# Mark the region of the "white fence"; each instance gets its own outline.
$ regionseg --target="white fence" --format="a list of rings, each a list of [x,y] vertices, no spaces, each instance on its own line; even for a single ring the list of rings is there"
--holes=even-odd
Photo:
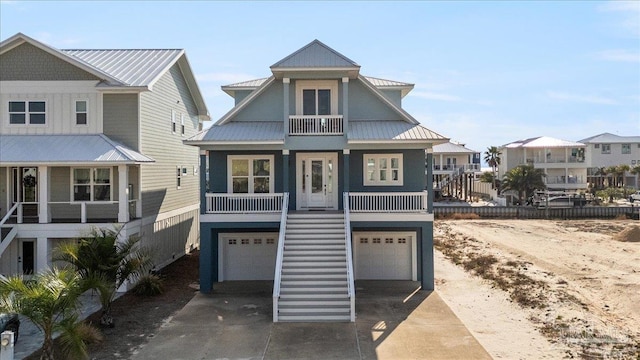
[[[343,135],[343,115],[294,115],[289,117],[289,135]]]
[[[369,212],[373,213],[380,212],[388,213],[397,212],[427,212],[427,191],[422,192],[349,192],[349,205],[350,211],[355,213],[360,212]]]
[[[267,213],[282,212],[282,207],[284,193],[249,194],[208,193],[205,195],[206,203],[206,213]]]

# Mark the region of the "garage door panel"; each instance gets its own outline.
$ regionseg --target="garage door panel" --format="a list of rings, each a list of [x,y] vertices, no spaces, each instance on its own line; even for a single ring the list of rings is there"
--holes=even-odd
[[[221,259],[223,266],[223,280],[273,280],[274,276],[278,234],[271,234],[258,233],[254,234],[221,234],[221,238],[223,245],[223,259]]]
[[[412,242],[415,238],[415,233],[382,232],[380,233],[354,233],[356,252],[356,278],[364,280],[412,280],[413,263]]]

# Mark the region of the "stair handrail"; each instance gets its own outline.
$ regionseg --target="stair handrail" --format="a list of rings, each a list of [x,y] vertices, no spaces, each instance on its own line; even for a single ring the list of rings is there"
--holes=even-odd
[[[281,216],[279,234],[274,278],[273,293],[273,322],[278,322],[278,302],[280,294],[281,277],[284,248],[284,245],[289,202],[289,193],[285,191],[282,202],[282,212]]]
[[[343,195],[344,220],[345,232],[345,243],[347,263],[347,271],[348,293],[350,304],[350,321],[355,322],[355,300],[354,277],[352,250],[352,245],[350,221],[349,192],[344,192]]]
[[[5,223],[16,210],[20,205],[19,201],[10,208],[4,217],[0,221],[0,227]]]

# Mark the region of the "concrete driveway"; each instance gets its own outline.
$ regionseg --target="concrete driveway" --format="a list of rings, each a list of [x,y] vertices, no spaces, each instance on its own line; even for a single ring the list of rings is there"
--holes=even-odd
[[[492,359],[488,354],[435,292],[419,291],[419,283],[404,281],[360,281],[355,284],[357,289],[356,304],[357,318],[355,323],[272,323],[272,311],[271,282],[232,282],[217,284],[210,295],[198,294],[141,349],[131,358],[136,359],[359,359]]]

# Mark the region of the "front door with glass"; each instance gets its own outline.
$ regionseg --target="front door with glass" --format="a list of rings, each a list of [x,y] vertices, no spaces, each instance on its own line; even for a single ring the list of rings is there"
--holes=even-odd
[[[337,209],[337,154],[333,153],[303,153],[297,155],[297,209],[313,209],[324,208]]]

